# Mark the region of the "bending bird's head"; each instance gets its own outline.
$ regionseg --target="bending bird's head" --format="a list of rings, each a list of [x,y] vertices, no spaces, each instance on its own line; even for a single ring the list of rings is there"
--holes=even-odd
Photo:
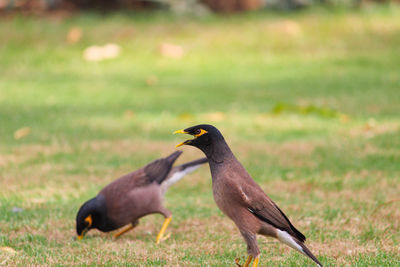
[[[96,210],[97,203],[96,202],[97,198],[92,198],[94,199],[89,200],[82,205],[79,210],[77,214],[76,220],[76,224],[77,240],[81,240],[90,229],[95,228],[97,213]]]

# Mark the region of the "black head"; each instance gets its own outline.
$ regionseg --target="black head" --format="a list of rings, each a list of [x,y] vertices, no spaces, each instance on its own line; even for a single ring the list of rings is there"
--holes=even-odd
[[[218,129],[211,125],[205,124],[200,124],[202,125],[198,125],[187,128],[183,130],[179,130],[174,132],[174,134],[177,133],[187,134],[191,135],[195,137],[194,139],[187,140],[181,143],[176,146],[177,147],[184,145],[189,145],[197,147],[201,149],[207,146],[208,146],[217,140],[222,139],[223,141],[223,137],[222,135],[219,131]]]
[[[190,145],[198,148],[204,152],[208,158],[212,158],[216,159],[217,154],[221,156],[226,152],[230,150],[225,141],[223,136],[217,128],[211,125],[206,124],[202,124],[187,128],[183,130],[178,130],[173,133],[179,133],[188,134],[194,136],[194,139],[187,140],[181,143],[176,146],[177,147],[184,145]]]
[[[93,228],[98,228],[96,227],[101,219],[102,214],[101,210],[105,208],[101,200],[98,196],[94,198],[89,200],[82,205],[79,210],[76,217],[76,230],[78,237],[77,237],[80,241],[88,231]]]

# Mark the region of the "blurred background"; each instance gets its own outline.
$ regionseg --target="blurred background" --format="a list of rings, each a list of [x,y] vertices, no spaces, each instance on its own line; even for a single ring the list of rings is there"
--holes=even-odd
[[[49,265],[173,266],[232,266],[235,258],[245,258],[246,248],[234,226],[215,206],[211,191],[211,180],[208,168],[204,167],[176,184],[166,195],[166,206],[175,214],[169,230],[172,236],[158,247],[154,246],[154,237],[162,223],[161,215],[144,217],[137,229],[114,242],[109,235],[91,231],[86,240],[79,243],[74,240],[75,215],[80,205],[117,177],[140,167],[156,158],[168,155],[184,137],[171,135],[173,131],[201,123],[213,124],[221,130],[234,152],[253,177],[307,237],[308,245],[325,266],[397,266],[399,262],[400,220],[400,10],[399,1],[333,0],[198,0],[131,1],[77,0],[0,0],[0,266]],[[310,262],[304,257],[270,239],[259,238],[263,266],[305,266]],[[184,146],[180,162],[201,157],[199,150]]]
[[[134,10],[138,11],[149,10],[171,10],[178,13],[191,12],[203,12],[210,11],[224,13],[240,12],[250,10],[256,10],[268,8],[287,10],[310,7],[315,6],[357,8],[363,7],[372,3],[388,5],[400,2],[397,0],[280,0],[217,0],[213,1],[209,0],[120,0],[116,1],[96,0],[2,0],[0,3],[0,8],[5,11],[27,11],[37,13],[52,10],[67,10],[71,11],[84,10],[100,10],[104,11],[127,10]]]

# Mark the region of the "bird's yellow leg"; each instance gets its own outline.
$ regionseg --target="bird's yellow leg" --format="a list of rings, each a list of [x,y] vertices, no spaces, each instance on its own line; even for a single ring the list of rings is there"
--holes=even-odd
[[[118,238],[118,237],[134,228],[135,227],[131,224],[128,225],[113,235],[114,240],[115,239]]]
[[[159,244],[168,226],[172,219],[172,217],[167,217],[169,218],[166,218],[157,236],[156,243],[157,244]]]
[[[243,267],[248,267],[250,263],[253,258],[251,255],[249,255],[246,260],[245,265],[244,263]]]
[[[258,256],[254,259],[252,267],[257,267],[258,265],[259,260],[259,256]]]

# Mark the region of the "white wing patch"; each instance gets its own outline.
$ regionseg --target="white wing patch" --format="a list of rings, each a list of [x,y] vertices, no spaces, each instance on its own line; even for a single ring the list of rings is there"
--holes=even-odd
[[[296,243],[292,236],[285,231],[284,231],[277,229],[277,236],[280,241],[285,244],[289,246],[307,256],[300,245]]]
[[[246,203],[249,203],[250,201],[248,197],[244,191],[243,191],[242,187],[239,187],[240,193],[243,199]]]
[[[181,179],[187,174],[192,172],[197,169],[201,165],[197,165],[195,166],[189,167],[181,171],[178,171],[175,173],[167,180],[163,183],[162,184],[163,189],[165,190],[170,186],[177,182]]]

